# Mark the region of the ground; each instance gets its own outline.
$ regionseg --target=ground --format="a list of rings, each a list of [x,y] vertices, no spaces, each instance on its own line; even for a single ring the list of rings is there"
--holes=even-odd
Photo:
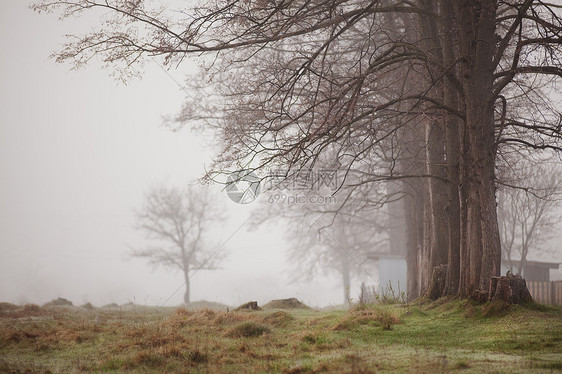
[[[80,373],[85,372],[168,373],[365,373],[388,372],[430,373],[443,372],[481,373],[554,372],[562,370],[562,308],[534,305],[505,307],[499,304],[480,306],[461,300],[442,300],[429,304],[405,305],[356,306],[348,311],[281,310],[226,312],[207,309],[198,311],[174,308],[141,307],[133,305],[115,308],[53,306],[47,307],[28,306],[24,308],[0,303],[0,373]]]

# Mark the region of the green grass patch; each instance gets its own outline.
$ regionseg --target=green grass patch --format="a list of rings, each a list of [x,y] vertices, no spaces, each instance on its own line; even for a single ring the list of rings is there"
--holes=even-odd
[[[237,338],[248,338],[261,336],[267,333],[271,333],[271,329],[264,325],[259,324],[254,322],[248,321],[249,322],[244,322],[236,326],[228,332],[227,336]]]

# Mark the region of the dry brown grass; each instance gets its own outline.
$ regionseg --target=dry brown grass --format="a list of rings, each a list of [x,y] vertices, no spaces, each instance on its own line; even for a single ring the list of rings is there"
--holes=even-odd
[[[442,306],[427,311],[415,306],[409,314],[403,308],[387,305],[380,307],[359,308],[346,312],[283,311],[233,312],[207,310],[191,311],[183,309],[103,310],[89,311],[82,308],[40,308],[45,318],[17,318],[0,320],[0,372],[59,372],[196,373],[200,372],[219,373],[225,372],[236,373],[357,373],[406,371],[427,372],[458,370],[477,373],[483,369],[514,372],[535,368],[539,370],[559,367],[561,361],[554,356],[560,337],[554,331],[559,322],[560,312],[553,310],[529,311],[486,319],[484,324],[464,316],[464,310]],[[514,322],[522,320],[517,337],[511,332]],[[526,357],[519,347],[532,350],[532,359]],[[384,323],[387,319],[394,329],[384,331]],[[94,316],[100,314],[102,322],[94,325]],[[508,354],[497,354],[498,349]]]
[[[23,306],[18,306],[14,307],[5,305],[3,310],[0,314],[0,318],[21,318],[38,317],[43,316],[49,314],[46,310],[35,304],[27,304]]]
[[[285,327],[287,326],[296,319],[290,314],[284,311],[277,311],[266,315],[261,319],[264,323],[272,325],[276,327]]]
[[[343,319],[333,326],[334,331],[350,330],[358,327],[361,325],[367,325],[373,323],[380,325],[384,330],[388,330],[392,329],[392,326],[401,323],[399,315],[397,311],[390,310],[386,308],[380,308],[372,307],[370,308],[359,308],[351,310],[347,317]]]
[[[245,338],[258,337],[267,334],[271,333],[271,329],[265,325],[261,324],[251,321],[247,321],[239,324],[235,326],[226,333],[225,336],[236,338]]]
[[[18,309],[21,307],[19,306],[11,303],[5,302],[0,302],[0,312],[12,311],[13,310]]]

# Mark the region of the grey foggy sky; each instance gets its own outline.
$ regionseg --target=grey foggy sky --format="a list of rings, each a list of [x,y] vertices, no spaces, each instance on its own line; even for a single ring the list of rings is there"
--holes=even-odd
[[[97,62],[73,72],[68,65],[57,64],[48,56],[64,42],[64,34],[89,28],[87,20],[59,22],[55,15],[36,14],[27,8],[28,0],[0,0],[0,82],[0,301],[43,303],[57,297],[66,297],[78,305],[88,301],[96,305],[132,301],[142,304],[160,304],[182,284],[182,274],[161,268],[153,269],[140,260],[127,258],[128,245],[139,246],[145,243],[141,234],[133,230],[133,210],[142,203],[143,192],[150,186],[160,182],[181,185],[201,176],[212,155],[212,150],[198,136],[187,131],[172,132],[161,126],[162,116],[177,113],[186,95],[157,64],[147,64],[143,80],[131,79],[127,85],[119,84]],[[297,297],[312,306],[343,303],[339,277],[320,277],[309,283],[290,283],[286,272],[283,233],[269,226],[248,232],[244,226],[225,246],[229,255],[219,271],[197,273],[192,279],[192,300],[206,299],[234,305],[251,300],[263,303],[275,298]],[[219,194],[232,216],[228,224],[217,230],[218,241],[228,238],[251,212],[252,206],[236,206],[223,194]],[[169,73],[181,83],[188,68],[186,64]],[[183,293],[180,289],[169,301],[167,305],[181,304]],[[356,280],[352,285],[352,296],[356,297],[360,283]],[[562,255],[559,249],[553,257],[562,261]]]
[[[185,96],[176,83],[156,64],[148,64],[142,80],[130,80],[127,85],[119,84],[95,63],[79,71],[71,71],[69,65],[57,64],[47,57],[64,42],[63,35],[88,26],[82,21],[58,22],[56,16],[35,14],[27,8],[28,1],[2,0],[0,4],[0,41],[3,49],[0,61],[0,267],[0,301],[43,303],[59,296],[68,298],[77,304],[89,301],[96,304],[133,302],[159,305],[183,282],[181,274],[160,268],[155,270],[138,259],[131,260],[127,257],[128,245],[143,245],[143,236],[132,229],[134,209],[141,204],[143,193],[149,186],[162,182],[180,185],[201,176],[212,155],[208,146],[188,131],[172,132],[160,126],[163,116],[178,112]],[[307,284],[290,284],[285,272],[284,242],[281,233],[266,227],[249,233],[243,228],[226,245],[228,256],[220,271],[196,273],[192,282],[192,298],[223,302],[233,305],[250,300],[257,300],[262,303],[274,298],[297,297],[312,305],[341,304],[341,292],[338,278],[321,278]],[[221,198],[234,216],[216,235],[225,239],[244,221],[251,210],[247,207],[235,207],[222,193]],[[181,303],[183,292],[179,291],[167,304],[174,305]],[[181,82],[185,71],[170,71]]]

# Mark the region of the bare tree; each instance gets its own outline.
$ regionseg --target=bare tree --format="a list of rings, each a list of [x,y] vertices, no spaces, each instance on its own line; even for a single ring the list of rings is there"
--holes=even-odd
[[[337,273],[341,276],[343,292],[343,299],[345,304],[350,304],[351,277],[365,275],[372,276],[372,264],[369,260],[369,256],[378,253],[382,253],[388,250],[388,237],[385,227],[377,225],[372,217],[345,214],[340,212],[333,220],[330,216],[311,212],[302,216],[298,219],[288,220],[288,234],[291,246],[287,255],[294,267],[293,275],[295,280],[302,279],[310,280],[320,273]]]
[[[380,209],[392,195],[384,191],[378,191],[364,184],[353,184],[359,179],[356,172],[348,173],[344,186],[337,182],[344,176],[333,163],[333,158],[317,160],[316,169],[285,175],[286,170],[277,170],[264,179],[263,192],[266,196],[261,202],[253,215],[253,225],[257,226],[267,222],[275,221],[285,226],[290,246],[286,253],[291,275],[294,280],[310,280],[319,274],[337,273],[341,276],[343,291],[343,302],[349,304],[351,283],[354,276],[372,276],[372,261],[368,258],[373,255],[388,252],[388,215],[385,209]],[[341,192],[338,197],[346,197],[341,202],[333,195],[337,188]]]
[[[360,183],[372,185],[392,179],[405,181],[404,193],[413,198],[406,206],[421,208],[422,214],[409,214],[412,237],[408,264],[420,263],[415,288],[419,293],[427,286],[428,274],[437,265],[447,265],[447,279],[443,294],[469,295],[473,290],[487,288],[491,277],[500,273],[501,251],[496,205],[497,157],[509,147],[562,150],[561,113],[547,92],[562,76],[560,5],[536,0],[399,1],[369,0],[209,1],[175,12],[143,0],[39,0],[34,7],[38,11],[62,10],[63,17],[103,9],[106,18],[98,30],[71,39],[55,58],[83,65],[97,56],[120,72],[129,73],[144,60],[161,56],[167,64],[180,64],[186,56],[204,54],[210,57],[204,80],[220,99],[195,114],[191,105],[178,118],[181,122],[207,117],[224,145],[213,169],[220,172],[230,167],[249,167],[255,169],[285,165],[291,169],[309,168],[328,153],[342,169],[362,175]],[[420,148],[407,149],[402,141],[407,133]],[[403,157],[413,153],[413,168]],[[518,113],[517,108],[531,108],[532,112]]]
[[[148,247],[132,251],[132,256],[146,258],[151,264],[181,270],[185,281],[185,288],[184,301],[187,305],[190,301],[190,278],[195,271],[215,269],[224,256],[222,251],[217,252],[215,243],[209,238],[210,230],[223,219],[221,210],[212,199],[209,190],[195,185],[190,185],[184,188],[168,187],[162,186],[150,189],[146,194],[144,204],[136,214],[136,228],[144,232],[151,243]]]
[[[560,206],[559,202],[562,183],[559,170],[546,161],[539,163],[531,163],[527,161],[522,161],[523,166],[519,167],[519,185],[504,186],[500,189],[498,199],[498,214],[502,244],[502,254],[512,273],[523,274],[529,256],[544,254],[549,250],[545,246],[556,233],[556,229],[562,218],[558,210]]]

